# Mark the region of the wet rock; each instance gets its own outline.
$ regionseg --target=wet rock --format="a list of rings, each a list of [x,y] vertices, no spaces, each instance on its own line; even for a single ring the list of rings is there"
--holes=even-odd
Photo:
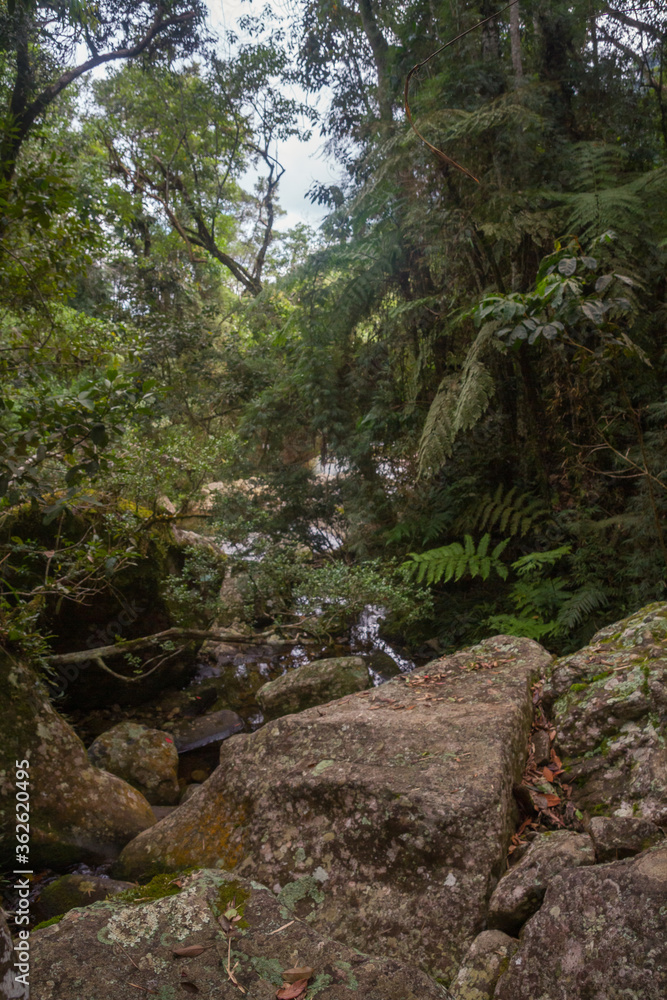
[[[599,817],[592,818],[589,825],[589,832],[593,841],[598,862],[607,862],[630,857],[662,841],[665,834],[654,824],[648,821],[631,817]]]
[[[123,779],[143,794],[149,803],[156,805],[178,803],[180,791],[178,784],[178,753],[172,736],[167,733],[126,720],[99,736],[88,749],[88,757],[94,765]]]
[[[506,971],[510,959],[518,947],[518,941],[498,930],[484,931],[475,938],[465,957],[450,991],[454,1000],[491,1000],[498,979]]]
[[[0,908],[0,997],[4,1000],[28,1000],[29,992],[29,987],[22,982],[17,982],[17,976],[22,975],[22,971],[17,969],[17,963],[20,963],[19,955],[15,950],[4,912]],[[27,971],[29,976],[29,962]]]
[[[133,887],[134,883],[106,878],[91,874],[69,874],[62,876],[45,886],[35,904],[34,911],[36,918],[41,922],[65,913],[74,908],[87,906],[94,902],[102,900]]]
[[[541,909],[524,927],[519,948],[496,987],[495,1000],[633,1000],[663,1000],[667,993],[667,848],[658,847],[628,860],[564,871],[551,881]]]
[[[588,835],[565,830],[539,834],[528,847],[518,863],[502,877],[490,899],[488,919],[490,926],[515,934],[525,922],[540,906],[549,883],[556,874],[567,868],[594,864],[596,859],[592,841]]]
[[[72,729],[50,704],[43,686],[32,669],[25,663],[0,649],[0,730],[3,736],[0,746],[0,861],[14,868],[16,836],[15,761],[29,759],[31,861],[34,867],[50,867],[57,870],[83,860],[115,856],[122,846],[155,822],[150,806],[141,794],[121,779],[90,764],[83,744]]]
[[[238,736],[221,747],[219,767],[194,796],[152,831],[139,837],[123,851],[117,875],[191,866],[235,868],[269,885],[319,932],[369,952],[381,946],[383,953],[415,963],[447,982],[453,978],[467,947],[484,927],[488,895],[501,869],[516,817],[511,785],[521,776],[532,715],[531,680],[550,663],[550,655],[536,643],[523,638],[497,637],[381,686],[268,724],[254,734]]]
[[[372,683],[363,657],[349,657],[337,657],[315,661],[288,671],[280,677],[263,685],[257,692],[257,699],[266,717],[275,718],[295,713],[368,688]]]
[[[378,676],[382,682],[389,680],[401,673],[401,668],[391,655],[382,650],[376,650],[363,657],[370,671]]]
[[[207,714],[191,720],[174,723],[172,729],[178,753],[183,754],[205,747],[216,748],[231,736],[242,731],[245,727],[242,719],[234,712],[224,709],[216,712]]]
[[[282,984],[282,973],[296,964],[313,968],[310,996],[321,995],[329,1000],[347,1000],[355,995],[370,1000],[442,1000],[447,992],[420,971],[388,958],[370,958],[328,938],[297,918],[270,890],[254,882],[219,871],[201,871],[182,878],[182,888],[173,895],[140,904],[120,904],[112,899],[68,914],[57,925],[35,932],[32,939],[33,962],[32,983],[38,1000],[65,1000],[82,996],[81,986],[102,983],[105,1000],[128,1000],[128,979],[146,995],[151,991],[162,997],[185,997],[184,983],[191,984],[187,992],[229,1000],[236,1000],[243,995],[227,976],[228,942],[217,920],[233,901],[242,918],[232,942],[231,959],[235,977],[250,1000],[273,1000]],[[206,950],[194,957],[174,957],[174,949],[199,944]]]
[[[557,745],[567,771],[567,781],[574,784],[573,798],[579,808],[596,816],[602,809],[608,815],[645,818],[660,826],[667,826],[667,662],[667,604],[653,604],[631,616],[598,632],[587,647],[554,663],[545,690],[545,701],[553,704],[553,720],[558,732]]]

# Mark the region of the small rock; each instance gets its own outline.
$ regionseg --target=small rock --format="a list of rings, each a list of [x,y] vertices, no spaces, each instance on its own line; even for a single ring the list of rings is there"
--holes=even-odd
[[[371,682],[367,667],[361,656],[324,659],[303,665],[262,686],[257,693],[257,700],[267,718],[275,718],[296,713],[368,688]]]
[[[595,855],[592,840],[587,834],[580,834],[565,830],[539,834],[532,842],[519,862],[502,877],[490,899],[488,919],[489,925],[510,932],[517,932],[524,923],[540,907],[550,880],[563,869],[595,864]]]
[[[162,731],[148,728],[133,722],[126,721],[112,728],[96,739],[88,750],[89,759],[96,766],[122,778],[143,794],[151,804],[174,804],[178,802],[179,792],[177,776],[178,754],[172,737]]]
[[[454,1000],[491,1000],[498,979],[506,971],[510,959],[518,947],[518,941],[498,930],[488,930],[481,933],[476,937],[463,960],[456,979],[452,985],[450,991]]]
[[[401,673],[398,663],[387,653],[382,650],[376,650],[368,656],[364,657],[369,668],[373,673],[377,674],[382,681],[387,681]]]
[[[180,804],[182,804],[188,801],[194,795],[196,791],[202,787],[201,784],[193,783],[194,784],[187,785],[181,793]]]
[[[239,715],[232,711],[224,709],[219,711],[211,713],[189,720],[175,724],[172,728],[177,749],[180,755],[206,746],[214,748],[231,736],[244,730],[245,726]]]
[[[209,776],[210,772],[206,770],[202,769],[196,769],[191,772],[191,780],[194,782],[199,784],[205,782]]]
[[[133,887],[134,883],[110,879],[94,875],[85,875],[73,873],[62,876],[45,886],[35,904],[35,915],[43,922],[78,907],[82,907],[101,900]]]
[[[661,841],[664,837],[663,831],[650,821],[638,818],[613,816],[609,817],[597,816],[590,821],[589,832],[594,844],[597,860],[602,863],[618,860],[635,855]]]
[[[550,762],[550,747],[551,745],[549,733],[545,730],[541,729],[536,729],[532,735],[532,740],[534,752],[535,763],[537,767],[542,767]]]

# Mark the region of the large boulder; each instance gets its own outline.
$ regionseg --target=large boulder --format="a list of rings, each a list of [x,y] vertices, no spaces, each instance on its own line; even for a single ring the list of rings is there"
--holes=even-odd
[[[27,664],[0,649],[0,825],[0,860],[14,868],[16,837],[16,794],[15,761],[29,760],[30,828],[30,867],[46,866],[58,869],[83,859],[105,858],[117,854],[122,846],[155,822],[150,806],[141,794],[118,777],[96,768],[89,762],[84,745],[64,719],[54,710],[38,677]]]
[[[199,865],[237,870],[269,885],[317,930],[366,951],[377,950],[419,965],[446,983],[452,979],[467,947],[484,927],[487,899],[504,865],[505,852],[516,822],[512,786],[522,772],[532,714],[531,682],[550,663],[550,655],[536,643],[524,638],[496,637],[379,687],[273,722],[253,734],[236,736],[222,745],[219,767],[189,801],[125,848],[117,872],[139,874]]]
[[[631,616],[598,632],[587,647],[554,663],[544,693],[547,704],[553,704],[553,722],[557,729],[559,751],[567,771],[567,781],[574,784],[573,800],[590,815],[611,815],[642,818],[660,826],[667,825],[667,623],[667,604],[653,604]]]
[[[108,901],[70,912],[57,925],[35,932],[32,939],[32,984],[38,1000],[77,1000],[81,997],[126,1000],[131,992],[174,998],[191,993],[223,1000],[240,1000],[241,988],[249,1000],[275,1000],[277,990],[282,987],[284,971],[305,967],[310,983],[308,998],[320,993],[329,1000],[346,1000],[355,995],[370,1000],[440,1000],[447,994],[422,972],[388,958],[371,958],[334,941],[304,923],[264,886],[220,871],[198,871],[164,887],[175,894],[141,903]],[[219,921],[232,905],[240,918],[231,941],[231,968],[236,984],[228,976],[228,938]],[[175,950],[191,948],[195,954],[178,956]],[[135,895],[156,894],[153,885]]]
[[[178,753],[172,735],[126,720],[100,735],[88,749],[88,757],[94,765],[122,778],[143,794],[149,803],[157,805],[178,803],[180,795],[178,779]]]
[[[661,1000],[667,995],[667,848],[657,847],[628,860],[564,871],[551,881],[541,908],[524,927],[519,948],[510,961],[507,973],[500,979],[495,992],[496,1000]]]
[[[594,864],[596,859],[592,839],[587,835],[567,830],[542,832],[532,842],[517,864],[502,877],[490,899],[488,919],[490,926],[515,934],[525,922],[540,906],[550,880],[561,871],[567,868]]]
[[[265,716],[271,718],[292,714],[366,689],[372,684],[368,669],[363,658],[359,656],[328,658],[301,665],[297,668],[289,670],[275,680],[267,682],[257,692],[257,700]]]

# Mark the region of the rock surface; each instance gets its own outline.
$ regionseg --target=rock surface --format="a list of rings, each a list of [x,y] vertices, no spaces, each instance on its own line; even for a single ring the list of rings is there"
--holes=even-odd
[[[150,804],[174,804],[178,802],[180,793],[178,782],[178,753],[172,735],[127,720],[115,726],[97,738],[88,749],[89,759],[94,765],[123,779],[143,794]]]
[[[33,908],[34,916],[41,922],[63,914],[74,908],[86,906],[133,887],[134,883],[120,881],[93,875],[85,875],[73,873],[62,876],[45,886]]]
[[[573,799],[580,808],[591,813],[644,818],[660,826],[667,826],[667,664],[667,604],[653,604],[631,616],[598,632],[587,647],[554,663],[544,694],[546,704],[553,703],[553,720],[558,732],[559,752],[567,769],[567,780],[574,783]]]
[[[372,682],[363,657],[358,656],[348,657],[337,657],[315,661],[290,670],[275,680],[267,682],[257,692],[257,700],[267,718],[275,718],[295,713],[367,689]]]
[[[664,833],[650,821],[628,817],[605,817],[599,816],[592,819],[589,826],[589,832],[594,844],[597,862],[603,863],[630,857],[664,840]]]
[[[564,871],[551,882],[540,910],[524,927],[519,948],[496,987],[495,1000],[663,1000],[667,993],[667,848],[657,847],[629,860]]]
[[[551,657],[539,644],[523,638],[496,637],[379,687],[269,724],[254,734],[237,736],[222,746],[219,767],[196,793],[165,820],[126,847],[117,872],[136,874],[194,866],[234,868],[272,887],[319,931],[366,951],[376,950],[381,940],[383,952],[416,964],[449,983],[473,938],[483,929],[489,892],[501,870],[515,819],[512,785],[522,772],[532,712],[531,680],[548,666]]]
[[[91,765],[82,742],[50,704],[43,686],[32,669],[0,649],[0,731],[3,737],[0,743],[0,860],[13,868],[16,841],[15,760],[29,759],[31,861],[34,866],[58,868],[89,858],[114,856],[126,843],[155,822],[150,806],[142,795],[119,778]]]
[[[518,941],[498,930],[488,930],[482,932],[473,942],[468,951],[459,970],[457,977],[451,988],[452,997],[456,1000],[491,1000],[498,979],[506,971],[510,959],[518,947]]]
[[[12,939],[4,912],[0,908],[0,999],[5,1000],[28,1000],[29,988],[16,980],[17,971],[16,964],[19,960],[14,948]]]
[[[206,714],[190,720],[174,723],[172,727],[177,750],[181,754],[205,747],[218,747],[231,736],[242,731],[245,727],[243,721],[237,713],[224,709],[219,711]]]
[[[515,934],[525,922],[540,906],[549,883],[553,877],[564,869],[594,864],[596,859],[593,844],[589,835],[566,830],[538,834],[516,865],[502,877],[490,899],[488,916],[489,926]]]
[[[324,936],[299,919],[265,887],[220,871],[201,871],[182,878],[180,893],[149,902],[121,904],[112,900],[68,913],[58,924],[32,934],[34,997],[44,1000],[129,1000],[129,981],[136,987],[132,992],[175,998],[191,993],[223,1000],[239,1000],[242,994],[226,975],[228,943],[217,919],[233,901],[242,917],[232,942],[231,961],[235,976],[249,1000],[273,1000],[283,981],[282,972],[298,965],[313,968],[308,996],[332,1000],[348,1000],[356,996],[369,1000],[441,1000],[447,993],[424,974],[389,958],[370,958]],[[206,949],[196,957],[174,957],[173,948],[201,945]]]

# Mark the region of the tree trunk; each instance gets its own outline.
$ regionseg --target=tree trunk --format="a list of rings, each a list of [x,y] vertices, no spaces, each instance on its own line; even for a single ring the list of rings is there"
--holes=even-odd
[[[523,72],[521,54],[520,27],[520,15],[519,4],[516,3],[511,6],[509,11],[510,29],[511,55],[513,68],[515,76],[517,82],[521,80],[523,76]]]

